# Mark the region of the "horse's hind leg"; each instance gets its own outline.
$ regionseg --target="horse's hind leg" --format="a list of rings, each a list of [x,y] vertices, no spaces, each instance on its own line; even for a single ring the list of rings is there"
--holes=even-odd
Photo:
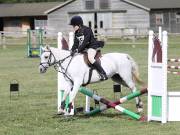
[[[137,97],[135,98],[136,102],[136,107],[139,113],[143,111],[143,104],[140,97]],[[136,87],[133,87],[135,88],[131,91],[135,92],[136,91]]]
[[[136,103],[136,107],[139,113],[143,111],[143,104],[140,97],[135,97]],[[127,85],[128,85],[128,86],[131,90],[132,92],[136,92],[137,90],[134,82],[133,81],[129,81]]]
[[[127,73],[123,72],[121,75],[121,77],[123,81],[121,82],[123,82],[127,85],[124,85],[131,89],[132,92],[135,92],[137,90],[135,84],[134,80],[131,78],[133,78],[131,72],[125,72]],[[142,112],[143,110],[143,104],[140,98],[141,97],[136,97],[135,99],[136,103],[136,107],[138,111],[138,112]]]

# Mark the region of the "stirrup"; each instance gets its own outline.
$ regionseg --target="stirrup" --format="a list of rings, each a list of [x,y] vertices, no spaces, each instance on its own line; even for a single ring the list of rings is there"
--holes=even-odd
[[[100,80],[103,81],[107,80],[108,78],[106,74],[100,74],[101,78]]]

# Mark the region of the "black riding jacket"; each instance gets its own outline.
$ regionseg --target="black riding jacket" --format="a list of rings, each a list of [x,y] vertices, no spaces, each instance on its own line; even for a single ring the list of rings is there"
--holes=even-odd
[[[101,42],[95,40],[97,39],[95,39],[92,31],[91,28],[90,28],[86,26],[81,26],[75,33],[74,39],[74,43],[71,50],[73,51],[77,49],[78,49],[79,54],[80,53],[89,48],[97,49],[98,48],[102,47],[104,44]]]

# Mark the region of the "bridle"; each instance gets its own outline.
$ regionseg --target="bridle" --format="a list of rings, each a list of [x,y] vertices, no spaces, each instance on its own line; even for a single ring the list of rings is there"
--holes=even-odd
[[[49,52],[50,53],[49,58],[47,62],[42,62],[38,65],[41,65],[45,70],[49,67],[56,64],[57,62],[55,57],[51,50],[47,50],[49,51],[43,51],[45,52]],[[54,59],[54,60],[53,64],[52,61],[51,57],[55,58]],[[48,65],[49,66],[44,66],[44,64]]]
[[[73,82],[70,76],[70,75],[67,74],[67,70],[73,58],[73,56],[69,55],[66,57],[58,61],[56,59],[54,55],[51,50],[47,50],[49,51],[43,51],[45,52],[49,52],[50,53],[49,58],[47,62],[41,62],[40,64],[46,71],[47,69],[47,68],[54,65],[54,69],[59,72],[63,74],[65,78],[67,78],[73,85]],[[67,66],[67,67],[64,68],[62,64],[64,64],[62,63],[66,61],[65,60],[69,58],[70,56],[71,58]],[[52,62],[52,56],[54,58],[54,62]],[[44,66],[44,64],[46,64],[49,66]],[[60,69],[62,70],[59,70]]]

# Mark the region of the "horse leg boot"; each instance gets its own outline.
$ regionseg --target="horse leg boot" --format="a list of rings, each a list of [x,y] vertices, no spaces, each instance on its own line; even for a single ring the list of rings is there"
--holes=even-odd
[[[69,94],[69,92],[71,91],[68,90],[64,91],[63,99],[62,99],[60,108],[61,112],[63,112],[64,114],[66,105],[66,99]]]
[[[135,83],[132,79],[131,75],[128,76],[130,77],[125,77],[124,75],[123,79],[127,85],[131,90],[131,92],[136,92],[137,90],[135,84]],[[143,104],[140,98],[141,97],[136,97],[135,99],[136,103],[136,107],[138,112],[139,113],[143,111]],[[126,74],[127,76],[127,73]]]
[[[143,111],[143,104],[140,98],[141,97],[137,97],[135,98],[136,102],[136,107],[138,111],[138,113],[144,112]],[[132,91],[135,92],[136,92],[136,87],[134,87]]]
[[[72,112],[71,111],[72,108],[73,110],[73,104],[72,104],[74,101],[79,89],[81,85],[82,79],[79,83],[79,81],[74,81],[73,89],[72,90],[70,94],[70,100],[68,106],[68,113]],[[82,78],[83,78],[83,77],[82,76]],[[76,79],[75,78],[75,80],[76,80]],[[78,79],[77,78],[77,80],[78,80]]]
[[[109,79],[108,78],[106,74],[106,73],[98,61],[96,61],[92,64],[93,66],[96,70],[97,70],[100,75],[101,79],[100,78],[101,81]]]

